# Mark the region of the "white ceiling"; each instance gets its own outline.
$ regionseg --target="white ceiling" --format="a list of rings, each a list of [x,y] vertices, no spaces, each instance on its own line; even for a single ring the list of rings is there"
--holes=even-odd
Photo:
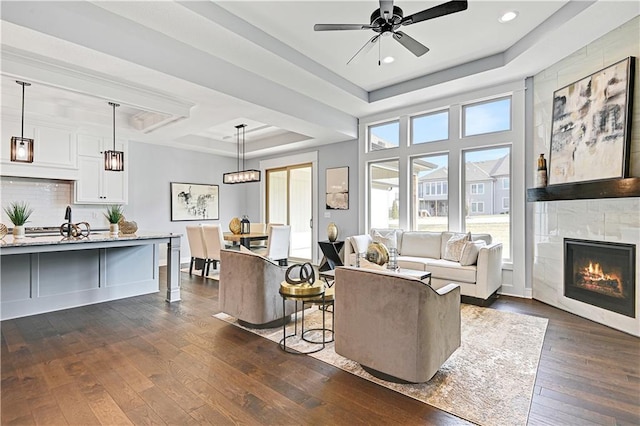
[[[4,1],[0,4],[2,16],[2,113],[19,115],[21,87],[13,81],[21,78],[34,84],[26,90],[26,116],[89,129],[110,129],[112,113],[107,101],[119,102],[117,120],[124,134],[133,140],[235,156],[235,124],[247,123],[247,158],[357,138],[357,119],[400,107],[533,75],[639,14],[639,1],[470,1],[468,10],[406,27],[402,30],[431,49],[418,59],[387,36],[380,47],[381,56],[395,56],[393,64],[378,66],[378,51],[376,47],[357,63],[346,66],[347,61],[373,34],[372,30],[354,31],[313,32],[314,23],[368,23],[370,14],[379,6],[377,1],[188,1],[28,2]],[[394,3],[403,9],[405,16],[443,2],[399,0]],[[519,18],[504,25],[497,20],[506,10],[517,10]]]

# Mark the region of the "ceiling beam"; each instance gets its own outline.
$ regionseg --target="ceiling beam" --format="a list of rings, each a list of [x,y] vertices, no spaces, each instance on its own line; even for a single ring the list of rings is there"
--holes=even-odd
[[[295,91],[165,35],[86,2],[44,2],[2,2],[2,20],[24,27],[140,65],[144,66],[262,107],[267,108],[321,127],[333,129],[348,139],[357,138],[357,118]]]

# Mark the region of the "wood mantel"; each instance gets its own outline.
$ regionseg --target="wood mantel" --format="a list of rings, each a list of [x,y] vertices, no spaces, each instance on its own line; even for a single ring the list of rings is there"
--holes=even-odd
[[[630,177],[632,178],[615,179],[598,181],[551,185],[544,188],[535,188],[527,189],[527,202],[547,201],[609,198],[640,197],[640,177]]]

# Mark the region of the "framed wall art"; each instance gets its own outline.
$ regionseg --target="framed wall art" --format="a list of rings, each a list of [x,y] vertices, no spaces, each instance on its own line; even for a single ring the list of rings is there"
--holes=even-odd
[[[171,221],[206,220],[219,220],[219,186],[215,185],[188,183],[181,183],[171,182]]]
[[[554,92],[552,118],[549,166],[549,185],[628,177],[631,128],[631,120],[635,58],[629,57]]]
[[[328,168],[326,171],[326,209],[333,210],[347,210],[349,207],[349,167],[339,167],[337,168]]]

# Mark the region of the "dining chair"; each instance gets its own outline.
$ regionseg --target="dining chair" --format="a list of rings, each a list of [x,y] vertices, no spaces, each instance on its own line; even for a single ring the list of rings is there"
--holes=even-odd
[[[205,275],[209,275],[209,269],[212,263],[215,270],[217,267],[221,259],[220,250],[225,248],[225,244],[223,236],[223,232],[219,224],[208,224],[202,226],[202,233],[208,262],[207,262]]]
[[[205,276],[205,274],[209,261],[204,243],[203,233],[201,225],[188,225],[186,227],[189,246],[191,257],[189,269],[189,274],[192,275],[193,267],[196,261],[199,260],[203,262],[202,271],[202,276]]]
[[[291,227],[288,225],[273,225],[269,228],[267,246],[266,250],[257,252],[261,254],[265,257],[278,262],[280,266],[287,266],[289,253],[290,243]]]

